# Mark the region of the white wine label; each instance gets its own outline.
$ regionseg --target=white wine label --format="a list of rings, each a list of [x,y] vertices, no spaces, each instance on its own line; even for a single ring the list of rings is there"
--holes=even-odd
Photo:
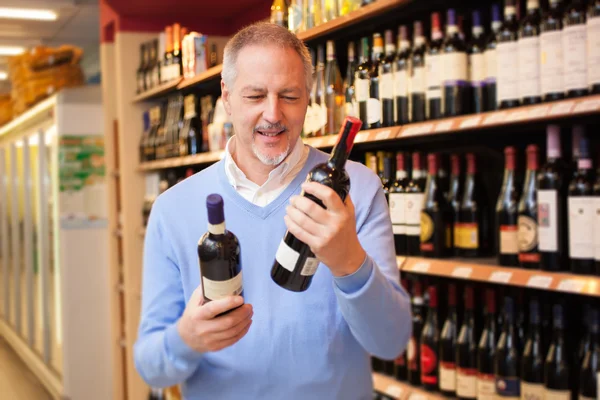
[[[395,97],[407,97],[409,89],[408,86],[408,74],[407,70],[403,70],[394,72],[394,86],[395,88],[394,93]]]
[[[440,381],[440,389],[444,391],[450,391],[454,392],[456,389],[456,370],[454,364],[446,364],[441,361],[439,369]]]
[[[345,103],[344,111],[344,115],[347,116],[358,117],[358,115],[359,114],[355,113],[356,109],[355,105],[352,103],[349,102]]]
[[[564,91],[587,88],[587,82],[586,65],[587,61],[586,50],[586,25],[582,24],[568,26],[563,28],[563,60],[564,82]]]
[[[239,295],[243,289],[242,270],[234,277],[225,281],[214,281],[202,276],[203,288],[203,293],[205,297],[211,300],[218,300],[225,297]]]
[[[402,224],[406,223],[405,194],[401,193],[389,193],[389,204],[390,216],[392,224]]]
[[[278,249],[275,257],[277,261],[286,269],[291,272],[295,271],[294,270],[300,254],[287,245],[283,239],[282,240]]]
[[[532,250],[536,247],[538,243],[537,222],[529,216],[524,216],[522,215],[518,217],[518,244],[520,252],[527,252]]]
[[[425,59],[426,77],[426,84],[427,88],[439,88],[442,84],[443,80],[442,71],[442,65],[445,67],[442,63],[442,55],[426,55]]]
[[[381,103],[379,99],[372,98],[368,98],[367,103],[367,121],[370,125],[381,121],[382,115],[382,108]],[[369,127],[365,127],[365,129],[367,128]]]
[[[441,55],[441,65],[443,65],[443,79],[445,85],[450,82],[463,81],[468,81],[468,55],[464,52],[453,52],[451,53],[445,53]]]
[[[594,230],[593,224],[595,211],[594,207],[595,199],[592,197],[568,197],[569,236],[569,253],[571,258],[578,259],[590,259],[594,258],[594,240],[593,236]]]
[[[423,202],[424,194],[420,193],[406,193],[405,196],[405,203],[406,209],[405,216],[407,225],[419,226],[421,222],[420,215],[422,207]]]
[[[484,82],[486,77],[486,73],[485,56],[481,52],[477,54],[472,54],[469,56],[470,72],[469,80],[471,81],[473,85]]]
[[[401,225],[395,224],[393,225],[392,226],[393,234],[396,235],[405,235],[406,233],[406,227],[405,225]]]
[[[406,228],[406,235],[409,236],[420,236],[420,224],[418,225],[407,225]]]
[[[594,257],[597,262],[600,262],[600,197],[595,197],[594,200],[594,224],[593,222],[594,230],[593,234],[595,243],[594,248]]]
[[[545,32],[540,35],[540,46],[541,60],[540,58],[541,87],[542,95],[550,93],[563,93],[563,52],[562,31],[553,31],[551,32]]]
[[[521,400],[544,400],[545,389],[543,384],[534,384],[522,381],[521,382]]]
[[[426,81],[425,68],[421,67],[415,67],[413,71],[410,81],[410,93],[425,93],[426,87]]]
[[[317,270],[319,263],[318,259],[317,259],[313,257],[307,257],[306,261],[303,268],[301,272],[301,275],[306,276],[311,276],[315,274]]]
[[[569,400],[571,399],[571,395],[569,390],[563,391],[545,389],[545,393],[544,399],[547,400]]]
[[[587,18],[587,70],[588,82],[589,86],[600,83],[600,17]]]
[[[514,56],[518,54],[518,43],[514,40],[513,42],[497,43],[497,71],[498,75],[497,80],[497,100],[498,104],[505,100],[514,100],[519,99],[518,85],[519,81],[519,75],[518,66]]]
[[[493,375],[488,376],[478,376],[477,381],[477,400],[496,400],[496,393],[495,380]]]
[[[517,226],[510,226],[504,225],[500,227],[500,254],[518,254],[518,230]]]
[[[477,397],[477,385],[476,370],[466,370],[458,369],[457,373],[456,390],[457,396],[461,398],[470,398],[472,399]]]
[[[556,190],[538,190],[538,224],[539,250],[543,252],[554,252],[558,250],[558,231],[557,200],[557,194]]]
[[[494,50],[489,50],[485,51],[484,55],[485,59],[485,71],[486,80],[493,80],[497,79],[497,49],[492,49]]]
[[[519,84],[519,93],[521,98],[528,97],[536,97],[541,95],[540,80],[540,45],[539,36],[524,38],[519,39],[518,44],[519,52],[518,50]]]
[[[355,80],[355,84],[356,98],[358,102],[366,102],[369,97],[369,80],[367,79],[362,79],[358,78]]]
[[[380,76],[379,87],[381,99],[390,99],[390,100],[394,98],[394,78],[392,73],[386,73],[381,75]]]

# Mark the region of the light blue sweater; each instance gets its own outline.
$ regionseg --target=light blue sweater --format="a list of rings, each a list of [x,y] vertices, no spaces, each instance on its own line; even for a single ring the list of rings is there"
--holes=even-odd
[[[411,333],[411,319],[408,294],[400,287],[389,213],[379,178],[362,164],[348,161],[346,168],[351,178],[351,195],[356,211],[356,226],[360,241],[368,256],[358,271],[348,277],[334,278],[327,267],[320,265],[308,290],[300,293],[284,290],[272,281],[270,272],[277,249],[286,229],[283,217],[290,197],[301,192],[300,186],[309,171],[317,164],[328,160],[325,153],[312,149],[303,169],[279,197],[265,207],[259,207],[245,200],[228,182],[222,161],[185,180],[159,196],[153,207],[146,232],[143,275],[142,312],[138,338],[134,348],[134,359],[137,370],[150,386],[163,387],[181,383],[184,399],[237,400],[372,399],[372,382],[369,353],[384,359],[393,359],[403,351]],[[253,305],[253,323],[247,335],[234,345],[221,351],[201,354],[188,347],[178,334],[175,323],[180,317],[191,294],[200,283],[197,242],[207,228],[206,196],[217,192],[224,198],[226,227],[238,237],[241,245],[244,297],[246,302]]]

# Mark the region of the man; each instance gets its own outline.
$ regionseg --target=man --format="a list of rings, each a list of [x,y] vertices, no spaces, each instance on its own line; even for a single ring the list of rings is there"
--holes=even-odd
[[[380,181],[370,170],[358,163],[348,162],[346,167],[351,179],[351,192],[344,204],[334,191],[317,183],[302,183],[313,166],[327,160],[328,155],[304,145],[300,139],[312,81],[310,57],[305,46],[293,34],[275,25],[261,23],[245,28],[230,40],[225,50],[221,85],[223,102],[233,122],[235,136],[228,142],[225,158],[165,192],[155,201],[147,228],[144,259],[142,316],[134,356],[138,372],[151,386],[162,387],[181,383],[185,399],[370,399],[372,391],[370,355],[392,360],[403,351],[411,333],[410,300],[399,284],[390,219]],[[227,228],[240,239],[244,298],[233,296],[203,304],[196,245],[207,226],[206,197],[213,192],[223,195]],[[307,292],[295,293],[277,286],[269,276],[279,243],[287,229],[310,246],[321,263]],[[326,210],[300,195],[301,189],[314,195],[326,204]],[[215,317],[231,308],[231,314]]]

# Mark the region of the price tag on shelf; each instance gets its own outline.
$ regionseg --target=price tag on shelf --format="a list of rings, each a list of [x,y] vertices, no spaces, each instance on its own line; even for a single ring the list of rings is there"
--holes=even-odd
[[[553,280],[554,279],[550,276],[538,275],[533,275],[535,276],[531,276],[527,282],[526,286],[529,287],[537,288],[542,289],[548,289],[550,286]]]
[[[452,272],[452,277],[462,278],[469,279],[471,275],[473,270],[472,267],[458,266],[457,268],[456,266]]]
[[[573,111],[573,113],[582,113],[594,111],[598,110],[600,107],[600,99],[587,99],[589,100],[585,100],[578,102]]]
[[[478,126],[481,120],[481,116],[474,116],[476,117],[472,117],[464,119],[459,126],[459,129],[466,129],[476,127]]]
[[[371,132],[365,131],[358,133],[355,138],[355,143],[359,143],[367,141],[369,137],[370,133]]]
[[[392,135],[392,131],[388,129],[389,130],[384,130],[377,133],[375,137],[375,140],[385,140],[389,139]]]
[[[434,127],[434,124],[419,124],[421,125],[414,126],[410,126],[403,130],[401,134],[401,137],[407,137],[414,136],[423,135],[432,131]]]
[[[528,111],[527,116],[528,119],[535,119],[544,118],[548,113],[550,109],[550,106],[545,105],[543,106],[539,106],[533,107]]]
[[[562,115],[570,113],[576,102],[572,101],[567,101],[569,102],[560,103],[552,106],[551,111],[550,109],[549,115],[552,116]]]
[[[448,120],[450,121],[445,121],[437,123],[435,127],[434,132],[444,132],[452,130],[454,124],[454,120]]]
[[[575,279],[564,279],[559,283],[558,288],[558,290],[561,291],[576,293],[581,293],[585,287],[586,283],[586,282],[581,280]]]
[[[428,262],[419,262],[412,266],[413,267],[409,270],[413,272],[418,272],[425,273],[429,271],[430,267],[430,263]]]
[[[495,271],[490,275],[489,280],[490,282],[499,283],[505,284],[509,282],[512,277],[513,273],[512,272],[502,271]]]
[[[401,399],[404,392],[403,388],[397,385],[391,384],[384,390],[385,394],[395,399]]]
[[[502,123],[506,120],[507,116],[507,112],[494,112],[493,114],[489,116],[483,121],[482,125],[489,125]]]

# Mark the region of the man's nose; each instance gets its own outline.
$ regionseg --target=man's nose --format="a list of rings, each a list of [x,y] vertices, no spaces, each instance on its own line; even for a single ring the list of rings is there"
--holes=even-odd
[[[273,124],[280,122],[282,118],[282,113],[280,100],[278,96],[268,96],[265,104],[265,108],[263,112],[263,118],[270,123]]]

